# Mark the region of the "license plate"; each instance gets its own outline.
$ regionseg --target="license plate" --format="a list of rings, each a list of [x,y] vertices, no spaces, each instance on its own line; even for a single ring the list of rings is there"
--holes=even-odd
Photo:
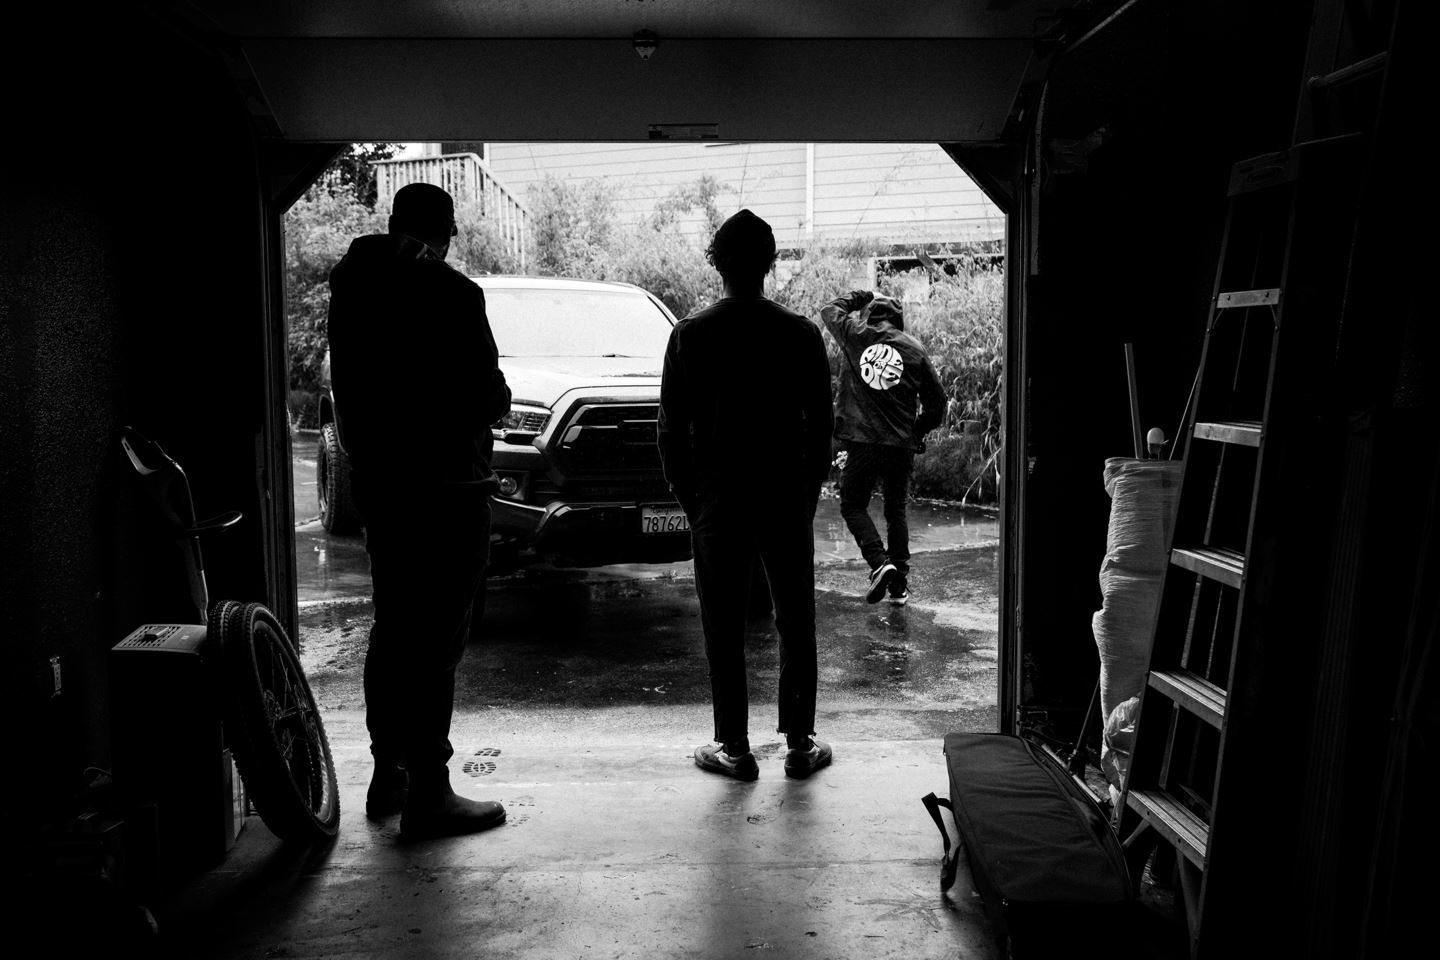
[[[671,534],[689,532],[688,519],[680,506],[641,506],[641,530],[643,534]]]

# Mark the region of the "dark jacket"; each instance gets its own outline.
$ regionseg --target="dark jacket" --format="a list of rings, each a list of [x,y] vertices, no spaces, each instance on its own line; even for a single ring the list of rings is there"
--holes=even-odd
[[[498,367],[498,352],[486,317],[484,296],[479,286],[446,264],[427,245],[402,234],[357,237],[330,275],[331,297],[328,324],[332,386],[339,433],[356,478],[370,483],[415,486],[476,481],[493,485],[491,424],[509,412],[510,392]]]
[[[745,299],[725,298],[681,320],[671,332],[665,357],[658,424],[658,442],[665,476],[678,500],[692,516],[698,499],[736,496],[745,499],[815,501],[830,469],[832,420],[828,362],[820,329],[812,321],[765,298]]]
[[[835,436],[837,440],[920,449],[924,435],[942,423],[947,400],[939,378],[921,344],[886,319],[872,324],[849,314],[847,298],[843,296],[821,308],[821,320],[841,349],[843,357],[835,413]]]

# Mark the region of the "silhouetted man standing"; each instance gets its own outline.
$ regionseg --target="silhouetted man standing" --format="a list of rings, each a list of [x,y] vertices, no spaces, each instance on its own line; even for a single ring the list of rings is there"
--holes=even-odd
[[[664,363],[658,435],[665,476],[691,523],[696,579],[712,689],[715,743],[695,748],[695,762],[703,769],[744,780],[759,776],[748,738],[748,696],[744,641],[751,570],[758,555],[769,581],[780,639],[779,730],[787,736],[786,775],[803,778],[831,762],[831,746],[813,739],[817,685],[813,551],[813,518],[821,486],[829,473],[831,414],[828,360],[818,325],[764,297],[763,283],[777,256],[772,228],[749,210],[741,210],[717,229],[706,255],[723,279],[723,299],[681,320],[672,331]],[[763,467],[749,452],[759,442],[766,446]]]
[[[469,632],[470,612],[488,559],[490,514],[488,498],[498,485],[489,464],[493,442],[490,426],[509,410],[509,398],[479,286],[443,262],[455,229],[452,198],[442,189],[429,184],[410,184],[396,192],[388,234],[358,237],[332,273],[328,329],[337,426],[351,465],[352,492],[365,526],[375,612],[364,671],[367,719],[375,768],[367,796],[367,816],[377,819],[400,812],[402,837],[417,838],[474,832],[503,823],[506,813],[500,803],[460,798],[450,786],[447,765],[453,751],[449,738],[456,670]],[[423,409],[410,401],[409,372],[423,370],[426,393]]]

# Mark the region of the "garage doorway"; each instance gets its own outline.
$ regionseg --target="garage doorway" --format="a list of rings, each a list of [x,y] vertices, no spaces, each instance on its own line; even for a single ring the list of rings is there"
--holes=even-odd
[[[296,547],[302,651],[320,702],[361,707],[360,673],[369,621],[368,567],[358,526],[347,508],[323,378],[325,275],[356,233],[383,232],[389,197],[403,183],[427,179],[455,190],[460,231],[447,259],[469,276],[544,274],[625,281],[656,290],[673,317],[718,298],[718,279],[703,261],[704,242],[722,218],[743,205],[772,220],[781,251],[766,294],[812,317],[825,300],[851,289],[875,289],[904,303],[907,327],[925,346],[950,395],[945,420],[916,459],[909,516],[912,539],[911,601],[904,607],[864,603],[865,564],[839,513],[835,469],[816,517],[817,610],[821,652],[820,727],[839,740],[938,739],[951,729],[998,730],[997,689],[1000,397],[1005,292],[1003,215],[935,144],[620,143],[371,143],[351,145],[284,216]],[[457,682],[457,710],[514,711],[516,727],[531,709],[580,727],[607,729],[606,712],[630,728],[706,732],[709,693],[691,564],[682,554],[647,563],[585,551],[548,551],[523,543],[520,557],[504,554],[490,581],[484,616]],[[774,627],[761,599],[751,619],[752,727],[768,730],[778,667]],[[396,400],[424,410],[423,358]],[[663,488],[630,492],[631,499],[669,499]],[[493,320],[502,356],[507,352],[505,328]],[[878,490],[870,512],[880,520]]]

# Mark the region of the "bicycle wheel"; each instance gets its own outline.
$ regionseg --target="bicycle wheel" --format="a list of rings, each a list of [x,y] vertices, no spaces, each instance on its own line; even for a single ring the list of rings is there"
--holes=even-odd
[[[321,717],[296,653],[278,620],[263,604],[222,601],[212,609],[210,628],[219,631],[224,678],[228,738],[247,791],[265,825],[282,840],[310,842],[334,837],[338,829],[340,810],[336,772]]]

